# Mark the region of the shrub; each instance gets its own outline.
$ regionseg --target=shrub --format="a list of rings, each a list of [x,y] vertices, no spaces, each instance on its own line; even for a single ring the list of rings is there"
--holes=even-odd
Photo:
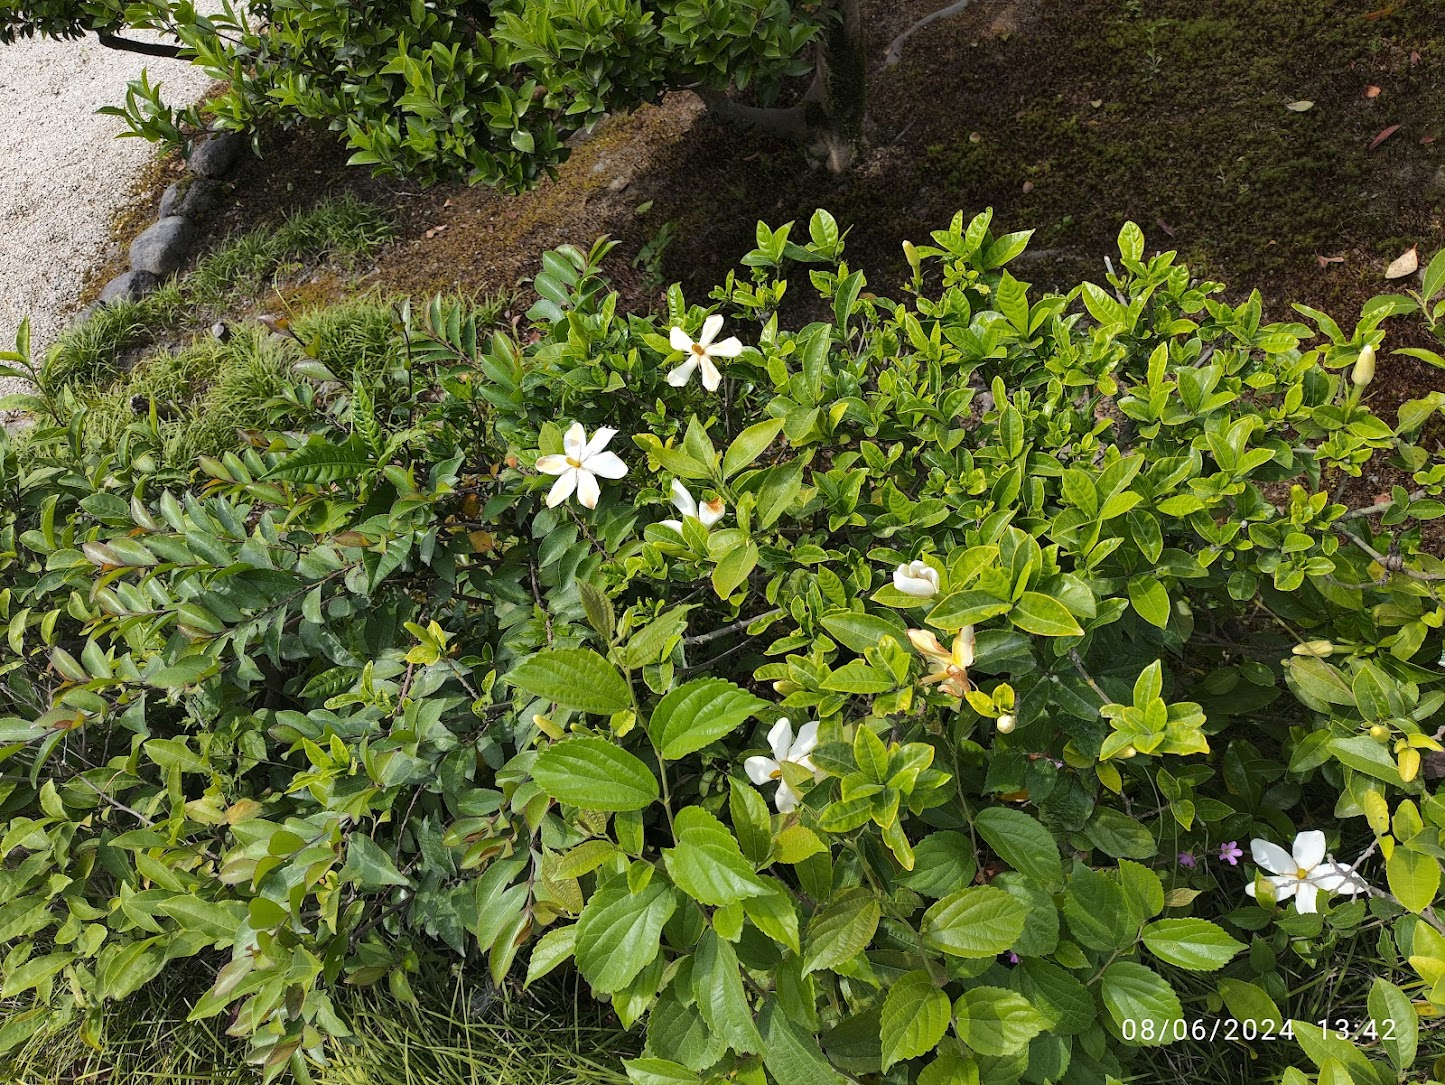
[[[1414,1065],[1445,953],[1435,902],[1444,811],[1421,762],[1438,749],[1441,561],[1421,550],[1421,525],[1442,513],[1440,456],[1411,439],[1438,403],[1386,424],[1363,401],[1389,303],[1374,304],[1351,331],[1302,306],[1309,323],[1264,323],[1257,293],[1235,306],[1124,227],[1118,276],[1038,299],[1006,269],[1028,239],[961,216],[908,254],[915,271],[903,302],[877,297],[844,261],[840,229],[820,211],[803,239],[759,225],[757,246],[714,294],[739,337],[673,287],[666,322],[620,312],[598,269],[609,245],[547,252],[536,280],[535,342],[492,331],[460,302],[400,313],[406,371],[344,374],[305,364],[291,394],[317,407],[308,430],[202,462],[203,486],[155,475],[143,432],[86,460],[0,470],[0,607],[10,652],[0,664],[3,997],[12,1001],[0,1050],[48,1026],[99,1032],[106,1009],[186,957],[215,962],[216,979],[191,1016],[228,1018],[273,1077],[348,1034],[331,992],[386,982],[399,999],[437,948],[484,963],[494,983],[574,968],[627,1026],[647,1022],[634,1082],[1097,1082],[1127,1075],[1163,1043],[1269,1033],[1266,1061],[1306,1059],[1324,1081],[1391,1081]],[[1354,1032],[1297,1020],[1285,979],[1370,936],[1378,976],[1335,1006]],[[1386,461],[1414,478],[1375,506],[1347,509],[1330,489]],[[788,330],[785,265],[805,265],[825,318]]]

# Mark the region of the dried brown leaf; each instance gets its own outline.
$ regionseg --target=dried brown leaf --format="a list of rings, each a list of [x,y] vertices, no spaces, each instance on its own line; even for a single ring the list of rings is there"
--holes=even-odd
[[[1402,127],[1400,124],[1394,124],[1384,129],[1372,140],[1367,149],[1369,151],[1373,151],[1381,144]]]
[[[1309,110],[1316,104],[1311,100],[1299,100],[1287,104],[1285,108],[1291,111],[1298,112],[1304,112]]]
[[[1370,84],[1366,87],[1364,93],[1365,97],[1369,99],[1377,98],[1381,92],[1381,88],[1377,85]]]
[[[1418,268],[1418,246],[1414,246],[1395,259],[1387,268],[1384,274],[1386,279],[1397,279],[1406,277],[1415,273]]]

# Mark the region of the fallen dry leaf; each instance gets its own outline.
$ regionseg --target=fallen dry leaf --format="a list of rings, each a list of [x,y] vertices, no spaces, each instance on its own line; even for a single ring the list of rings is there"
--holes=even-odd
[[[1364,93],[1366,98],[1371,99],[1378,97],[1381,92],[1381,88],[1377,85],[1371,85],[1366,86]]]
[[[1421,59],[1421,54],[1417,51],[1412,51],[1410,54],[1409,61],[1412,66],[1420,63]]]
[[[1345,259],[1343,256],[1327,256],[1316,254],[1316,258],[1319,268],[1324,269],[1329,265],[1335,263],[1343,263]]]
[[[1420,142],[1425,145],[1429,145],[1437,141],[1437,137],[1433,135],[1429,135],[1422,137]]]
[[[1396,6],[1393,2],[1380,8],[1365,14],[1361,17],[1366,20],[1377,20],[1391,14],[1396,10]]]
[[[443,209],[453,206],[453,201],[449,198],[444,201]]]
[[[1397,131],[1402,126],[1399,124],[1394,124],[1384,129],[1372,140],[1366,151],[1373,151],[1381,144]]]
[[[448,225],[442,224],[431,228],[425,231],[424,236],[427,239],[433,239],[441,233],[448,229]]]
[[[1299,112],[1309,111],[1313,107],[1314,102],[1310,100],[1301,100],[1289,103],[1284,107],[1290,111]]]
[[[1174,229],[1161,217],[1156,217],[1156,224],[1170,237],[1172,238],[1176,235]]]
[[[1415,273],[1418,268],[1418,245],[1413,247],[1397,257],[1387,268],[1384,274],[1386,279],[1397,279],[1406,277]]]

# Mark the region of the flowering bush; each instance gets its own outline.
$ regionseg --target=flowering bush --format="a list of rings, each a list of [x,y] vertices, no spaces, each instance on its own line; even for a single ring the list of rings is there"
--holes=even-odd
[[[1351,331],[1302,306],[1307,323],[1263,323],[1258,294],[1232,306],[1125,226],[1117,277],[1040,298],[1006,269],[1028,239],[961,216],[911,251],[903,302],[872,294],[822,211],[802,237],[759,225],[757,247],[713,295],[741,349],[674,286],[665,321],[620,313],[597,269],[608,246],[547,253],[526,345],[443,303],[397,317],[409,363],[373,380],[333,373],[300,355],[285,410],[310,409],[311,423],[212,461],[200,486],[156,472],[154,414],[101,455],[55,429],[0,457],[0,604],[9,650],[0,663],[1,940],[6,1050],[47,1024],[100,1031],[109,1005],[189,956],[214,962],[215,981],[192,1016],[223,1013],[273,1075],[347,1035],[327,990],[387,981],[398,998],[429,954],[481,956],[497,984],[572,967],[647,1044],[627,1072],[638,1082],[1101,1082],[1131,1074],[1151,1047],[1183,1042],[1220,1019],[1276,1040],[1258,1053],[1288,1081],[1397,1081],[1428,1048],[1417,1018],[1445,1006],[1445,930],[1435,912],[1445,808],[1428,783],[1439,737],[1442,561],[1420,550],[1422,525],[1444,513],[1445,461],[1413,438],[1444,399],[1407,403],[1394,427],[1370,411],[1359,356],[1380,346],[1390,302],[1373,306]],[[1325,1026],[1303,1016],[1285,978],[1368,936],[1377,975],[1338,995]],[[1339,483],[1388,461],[1415,481],[1363,509],[1338,504]],[[790,331],[785,265],[806,267],[822,318]]]

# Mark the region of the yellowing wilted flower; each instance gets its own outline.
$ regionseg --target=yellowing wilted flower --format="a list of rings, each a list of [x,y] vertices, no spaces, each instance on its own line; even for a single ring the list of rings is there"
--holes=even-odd
[[[898,566],[893,575],[894,586],[905,594],[920,598],[930,598],[939,591],[940,580],[938,572],[924,561],[919,560]]]
[[[699,519],[704,527],[708,527],[720,520],[725,513],[726,506],[720,498],[698,504],[684,484],[675,478],[672,483],[672,502],[684,516],[691,516]],[[680,533],[682,529],[682,521],[675,519],[660,520],[660,525],[668,527]]]
[[[1317,911],[1318,892],[1355,894],[1366,889],[1363,879],[1342,864],[1325,862],[1326,848],[1325,834],[1319,830],[1299,833],[1292,846],[1292,853],[1266,840],[1258,839],[1251,840],[1251,852],[1255,862],[1269,872],[1266,880],[1273,885],[1277,901],[1282,902],[1294,896],[1299,913],[1312,913]],[[1255,897],[1255,886],[1252,882],[1244,888],[1247,895]]]
[[[712,342],[723,327],[724,319],[720,314],[712,314],[704,320],[699,340],[695,341],[679,327],[672,327],[670,334],[670,344],[674,350],[686,352],[687,358],[667,374],[667,383],[675,388],[684,386],[696,368],[701,367],[701,379],[704,387],[708,392],[716,391],[721,382],[721,374],[713,360],[734,358],[744,350],[743,344],[735,336],[718,343]]]
[[[615,453],[601,451],[618,431],[607,427],[599,428],[589,443],[583,425],[574,422],[564,436],[565,455],[545,455],[536,460],[536,467],[541,472],[560,476],[549,492],[546,501],[547,508],[554,507],[571,496],[575,488],[579,502],[589,509],[595,509],[601,491],[595,478],[620,479],[627,473],[626,465]]]
[[[1014,730],[1016,725],[1016,716],[1011,713],[1005,713],[998,717],[996,723],[996,728],[999,733],[1008,734]]]
[[[929,662],[934,671],[920,680],[923,684],[939,683],[942,691],[957,699],[962,699],[969,690],[967,668],[974,663],[975,634],[971,625],[958,630],[950,650],[945,650],[933,632],[914,629],[907,630],[907,635],[914,646]]]
[[[818,744],[818,722],[807,722],[800,728],[795,739],[789,718],[780,718],[769,732],[768,739],[773,757],[753,756],[746,759],[744,768],[750,780],[759,787],[771,780],[778,780],[778,789],[775,796],[775,806],[780,813],[787,813],[795,809],[800,797],[789,785],[783,776],[781,766],[782,762],[792,762],[817,775],[818,771],[809,756]]]

